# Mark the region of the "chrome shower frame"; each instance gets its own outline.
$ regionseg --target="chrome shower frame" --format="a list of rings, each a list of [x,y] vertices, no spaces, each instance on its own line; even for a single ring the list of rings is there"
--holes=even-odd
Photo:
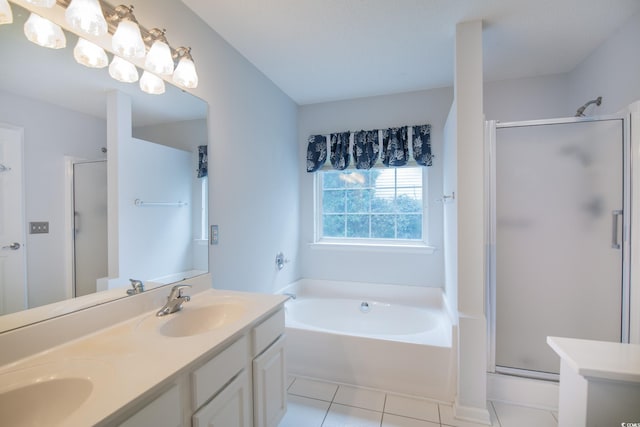
[[[536,379],[558,381],[559,375],[551,373],[496,366],[496,226],[496,129],[503,128],[536,126],[554,124],[560,124],[614,120],[622,120],[623,126],[623,213],[623,240],[622,247],[623,255],[622,279],[621,342],[626,343],[630,342],[630,314],[631,302],[630,298],[631,236],[631,220],[633,213],[631,207],[632,184],[631,180],[633,164],[631,149],[631,114],[630,110],[619,114],[602,116],[549,119],[500,123],[499,121],[485,121],[485,192],[486,196],[485,201],[486,223],[485,228],[486,270],[485,307],[488,327],[487,340],[488,355],[487,360],[487,372],[491,373],[504,374]]]

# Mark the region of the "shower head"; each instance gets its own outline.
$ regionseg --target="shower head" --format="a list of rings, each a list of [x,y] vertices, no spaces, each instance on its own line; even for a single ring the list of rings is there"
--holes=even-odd
[[[576,111],[575,117],[583,117],[585,109],[590,105],[595,103],[598,106],[600,106],[602,102],[602,97],[600,96],[595,99],[596,100],[591,100],[586,103],[582,106]]]

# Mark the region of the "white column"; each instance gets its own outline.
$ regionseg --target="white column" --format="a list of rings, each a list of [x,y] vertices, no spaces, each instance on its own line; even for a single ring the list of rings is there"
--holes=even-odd
[[[122,144],[131,140],[132,132],[132,111],[131,100],[129,96],[117,91],[112,91],[107,94],[107,166],[108,203],[108,276],[112,279],[119,279],[119,244],[120,240],[119,229],[120,206],[119,195],[120,157]]]
[[[482,21],[473,21],[456,24],[455,53],[454,106],[455,111],[457,183],[457,307],[459,315],[458,368],[458,384],[454,412],[457,418],[490,425],[490,417],[486,404],[487,335],[484,292],[485,288],[485,249],[484,234],[485,220],[484,197],[484,130],[483,97],[482,34]]]

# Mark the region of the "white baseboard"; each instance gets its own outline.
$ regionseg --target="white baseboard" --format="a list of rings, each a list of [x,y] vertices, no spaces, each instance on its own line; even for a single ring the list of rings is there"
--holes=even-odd
[[[488,399],[553,411],[557,411],[558,407],[559,391],[559,384],[556,382],[524,378],[501,374],[487,373],[487,391]]]
[[[492,425],[491,418],[489,411],[485,408],[472,407],[468,406],[460,405],[457,398],[454,403],[453,408],[454,417],[457,419],[470,422],[487,425]]]

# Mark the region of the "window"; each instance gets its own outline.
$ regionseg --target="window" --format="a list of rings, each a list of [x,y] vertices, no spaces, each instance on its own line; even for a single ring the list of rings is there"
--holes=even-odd
[[[317,174],[318,196],[317,231],[321,241],[358,241],[371,243],[378,241],[401,243],[421,243],[426,241],[424,203],[423,191],[426,178],[425,168],[420,167],[408,167],[404,168],[376,168],[368,170],[336,171],[322,171]]]

